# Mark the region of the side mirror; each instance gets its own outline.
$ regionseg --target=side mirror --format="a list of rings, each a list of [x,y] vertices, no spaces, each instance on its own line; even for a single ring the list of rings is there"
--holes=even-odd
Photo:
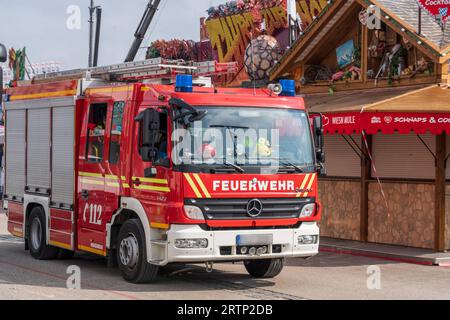
[[[136,117],[135,121],[139,122],[139,135],[138,144],[139,152],[144,162],[153,162],[156,158],[158,150],[155,146],[158,140],[158,136],[160,131],[160,115],[158,111],[154,109],[147,109],[142,112]]]
[[[0,44],[0,63],[3,63],[7,61],[7,52],[6,47],[2,44]],[[0,105],[2,104],[3,98],[3,86],[4,88],[3,79],[3,71],[1,65],[0,68]]]
[[[322,115],[318,115],[314,117],[313,122],[313,130],[315,145],[316,156],[317,162],[322,165],[325,161],[324,140],[324,135],[323,122]]]

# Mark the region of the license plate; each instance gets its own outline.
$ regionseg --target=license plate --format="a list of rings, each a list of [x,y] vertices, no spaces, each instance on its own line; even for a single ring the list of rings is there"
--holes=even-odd
[[[266,235],[238,235],[236,238],[236,242],[237,246],[252,246],[265,245],[269,245],[273,244],[273,236],[272,234],[268,234]]]

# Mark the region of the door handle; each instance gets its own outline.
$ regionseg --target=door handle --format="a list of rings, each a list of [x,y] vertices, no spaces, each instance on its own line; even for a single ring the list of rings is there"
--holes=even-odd
[[[81,195],[82,199],[87,200],[89,196],[89,191],[87,190],[82,190]]]

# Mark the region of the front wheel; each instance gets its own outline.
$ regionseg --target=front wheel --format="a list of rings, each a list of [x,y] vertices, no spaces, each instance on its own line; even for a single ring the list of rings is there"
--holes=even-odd
[[[279,275],[282,271],[284,267],[285,261],[284,259],[267,259],[265,260],[250,260],[245,262],[244,264],[247,271],[250,275],[256,278],[274,278]]]
[[[133,283],[149,283],[155,281],[158,271],[158,266],[152,265],[147,262],[146,246],[144,229],[138,219],[132,219],[125,222],[120,229],[117,244],[117,259],[123,278],[127,281]]]

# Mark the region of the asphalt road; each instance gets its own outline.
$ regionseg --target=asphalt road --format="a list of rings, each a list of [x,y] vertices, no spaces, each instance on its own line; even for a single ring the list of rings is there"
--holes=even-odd
[[[145,285],[134,285],[124,282],[117,269],[108,269],[104,260],[99,258],[85,255],[77,255],[73,260],[37,261],[32,259],[29,254],[23,250],[23,243],[6,233],[6,217],[0,213],[0,299],[187,299],[191,300],[214,299],[230,299],[234,300],[251,299],[259,300],[276,299],[450,299],[450,268],[430,267],[391,262],[369,258],[323,253],[309,260],[288,259],[284,272],[274,280],[257,280],[249,278],[241,264],[218,264],[212,273],[207,273],[203,265],[173,266],[163,268],[156,283]],[[67,290],[66,282],[69,276],[66,269],[72,265],[79,266],[81,271],[81,290]],[[368,275],[368,270],[376,270],[375,275]]]

